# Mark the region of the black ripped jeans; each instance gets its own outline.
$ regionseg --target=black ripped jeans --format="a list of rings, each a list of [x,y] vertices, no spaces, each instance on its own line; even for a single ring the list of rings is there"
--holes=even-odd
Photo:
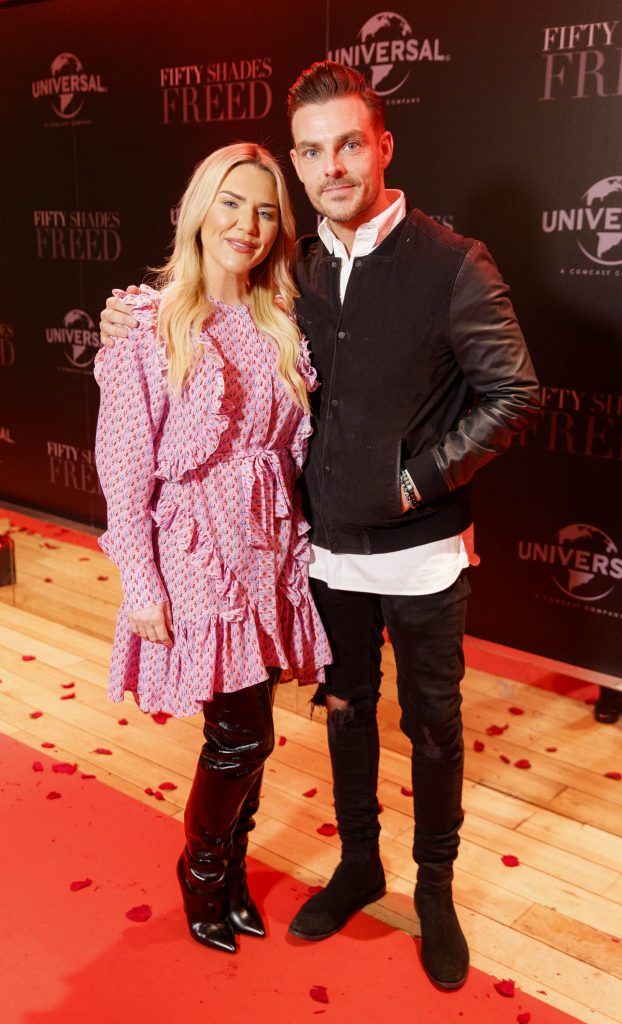
[[[327,670],[327,683],[316,692],[314,703],[325,703],[326,693],[349,702],[348,709],[329,713],[328,732],[335,787],[335,802],[344,858],[361,859],[376,855],[379,830],[377,797],[378,759],[379,748],[375,710],[380,695],[382,631],[386,624],[396,659],[398,697],[401,710],[400,727],[412,742],[412,778],[415,819],[414,858],[419,866],[418,883],[428,889],[445,889],[451,884],[463,815],[461,803],[464,753],[462,733],[460,682],[464,674],[463,639],[467,599],[470,592],[469,569],[464,570],[453,585],[439,593],[420,596],[392,596],[333,590],[321,581],[312,580],[313,594],[332,647],[334,663]]]

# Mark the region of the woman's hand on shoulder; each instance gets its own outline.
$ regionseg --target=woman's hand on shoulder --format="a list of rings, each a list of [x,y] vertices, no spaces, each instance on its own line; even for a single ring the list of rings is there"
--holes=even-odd
[[[128,610],[126,614],[133,633],[143,639],[156,643],[161,643],[169,647],[173,647],[172,632],[172,621],[170,603],[165,602],[160,604],[137,610]]]
[[[100,339],[103,346],[113,348],[116,340],[128,337],[130,329],[138,326],[138,321],[131,315],[133,309],[113,294],[107,299],[105,309],[100,312]],[[131,294],[139,294],[139,288],[134,285],[129,285],[125,291]]]

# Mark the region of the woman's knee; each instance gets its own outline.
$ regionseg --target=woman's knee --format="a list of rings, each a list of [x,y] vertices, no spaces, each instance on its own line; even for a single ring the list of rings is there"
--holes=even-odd
[[[223,755],[234,754],[238,759],[249,760],[264,760],[272,753],[275,743],[271,693],[269,684],[265,682],[228,694],[214,694],[214,699],[204,705],[204,734],[206,742],[205,747],[219,750]]]

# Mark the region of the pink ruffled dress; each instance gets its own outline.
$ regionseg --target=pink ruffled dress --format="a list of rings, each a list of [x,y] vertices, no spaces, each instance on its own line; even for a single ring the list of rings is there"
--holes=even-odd
[[[108,506],[108,528],[99,545],[120,569],[124,596],[117,622],[111,661],[109,695],[113,701],[122,701],[125,691],[132,692],[141,709],[180,716],[196,714],[215,692],[233,692],[267,679],[266,666],[279,666],[302,683],[323,682],[325,666],[332,661],[327,639],[309,591],[307,565],[309,557],[308,526],[302,514],[295,481],[303,466],[311,419],[292,401],[276,372],[276,345],[256,329],[248,306],[230,307],[217,301],[197,340],[203,354],[197,369],[180,396],[168,395],[166,354],[155,338],[159,293],[143,285],[139,295],[121,295],[140,324],[125,341],[98,353],[94,367],[101,394],[96,446],[97,467]],[[137,638],[130,630],[125,609],[139,609],[167,600],[172,604],[174,643],[172,648]],[[310,392],[317,386],[304,340],[297,366]]]

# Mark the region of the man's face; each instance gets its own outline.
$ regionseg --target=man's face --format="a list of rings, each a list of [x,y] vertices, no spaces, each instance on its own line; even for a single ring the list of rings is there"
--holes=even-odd
[[[389,131],[379,132],[373,121],[371,112],[359,95],[343,97],[319,104],[308,104],[298,109],[292,119],[293,148],[290,153],[296,171],[305,188],[308,198],[317,211],[337,224],[356,220],[374,204],[384,186],[384,171],[392,157],[393,141]]]

